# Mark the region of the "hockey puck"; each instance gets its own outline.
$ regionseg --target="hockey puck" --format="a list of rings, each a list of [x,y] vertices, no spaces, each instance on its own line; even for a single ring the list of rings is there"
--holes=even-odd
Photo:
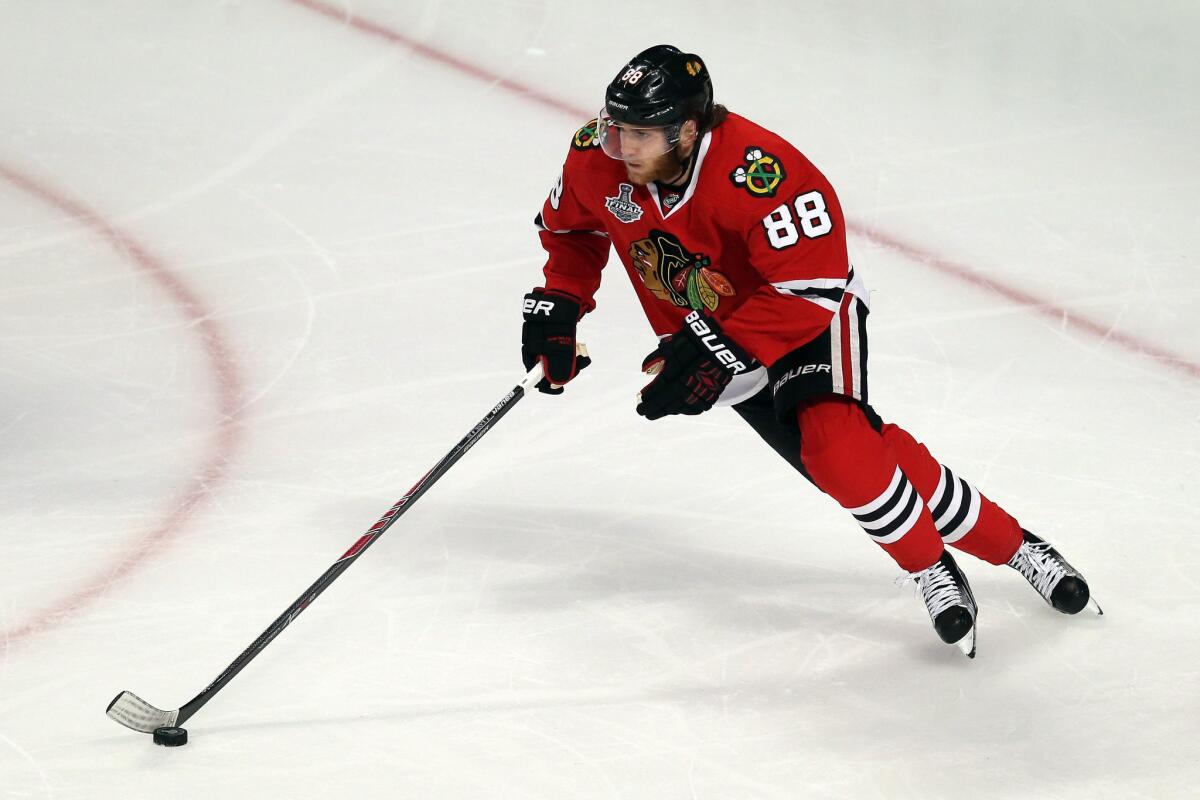
[[[153,740],[156,745],[160,745],[168,747],[176,747],[185,745],[188,741],[188,735],[186,729],[179,727],[160,727],[153,731]]]

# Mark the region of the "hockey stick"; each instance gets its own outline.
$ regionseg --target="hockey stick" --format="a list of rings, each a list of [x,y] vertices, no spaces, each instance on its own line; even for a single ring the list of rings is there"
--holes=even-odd
[[[450,451],[337,560],[205,689],[178,709],[168,711],[157,708],[127,690],[115,697],[106,710],[107,715],[122,725],[141,733],[152,733],[158,728],[180,726],[204,706],[262,651],[442,476],[502,417],[531,389],[543,378],[543,366],[539,363]],[[580,355],[586,355],[586,349],[581,343],[578,347]]]

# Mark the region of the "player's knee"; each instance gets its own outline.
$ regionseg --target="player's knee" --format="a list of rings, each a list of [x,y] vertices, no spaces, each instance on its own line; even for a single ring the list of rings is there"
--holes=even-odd
[[[853,490],[849,478],[853,469],[846,455],[846,451],[838,447],[835,442],[830,441],[819,444],[804,442],[801,452],[801,459],[806,471],[818,488],[846,505],[843,499]]]
[[[860,408],[851,401],[831,398],[808,405],[798,412],[802,443],[801,460],[816,485],[844,506],[853,507],[868,501],[880,491],[879,481],[889,481],[896,465],[888,459],[879,435],[871,426]]]
[[[919,452],[924,451],[924,447],[909,433],[897,425],[890,423],[886,423],[881,426],[880,433],[881,437],[887,445],[899,452]]]

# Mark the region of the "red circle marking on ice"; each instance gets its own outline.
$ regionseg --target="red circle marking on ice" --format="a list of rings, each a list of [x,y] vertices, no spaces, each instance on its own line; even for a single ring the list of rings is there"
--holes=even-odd
[[[37,614],[34,618],[9,631],[0,632],[0,638],[7,643],[19,641],[46,628],[101,595],[114,582],[128,575],[177,531],[209,492],[210,484],[223,475],[224,467],[238,436],[234,418],[241,387],[228,345],[191,290],[143,246],[89,209],[12,168],[0,164],[0,176],[63,211],[102,236],[162,286],[193,323],[203,341],[216,377],[221,413],[215,432],[214,451],[173,512],[109,569],[76,592]],[[987,289],[1022,307],[1059,321],[1132,353],[1147,356],[1192,378],[1200,378],[1200,363],[1107,325],[918,247],[894,235],[851,223],[850,231],[917,262],[976,287]],[[317,0],[291,0],[295,4],[341,23],[351,29],[401,46],[414,53],[474,79],[582,121],[592,113],[379,24]]]
[[[0,633],[0,642],[7,648],[51,627],[102,596],[113,584],[125,578],[163,547],[183,526],[224,475],[226,466],[240,436],[235,417],[242,393],[238,370],[226,338],[196,294],[155,255],[132,236],[118,228],[89,207],[23,172],[0,163],[0,178],[64,213],[105,240],[168,295],[201,341],[215,380],[218,405],[218,418],[214,427],[211,451],[196,475],[173,504],[170,513],[102,570],[68,595],[40,610],[29,619]]]
[[[1149,357],[1165,366],[1194,378],[1200,378],[1200,363],[1156,344],[1066,308],[1051,301],[928,251],[901,238],[863,225],[848,223],[849,231],[940,273],[997,294],[1022,307],[1132,353]],[[503,89],[524,99],[571,116],[579,122],[595,115],[595,111],[585,110],[394,30],[319,0],[290,0],[295,4],[338,22],[350,29],[402,46],[414,53],[488,85]]]

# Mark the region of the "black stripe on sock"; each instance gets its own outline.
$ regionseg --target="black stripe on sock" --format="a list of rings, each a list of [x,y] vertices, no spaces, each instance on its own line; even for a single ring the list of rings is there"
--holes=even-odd
[[[949,469],[943,465],[942,469],[944,473],[945,485],[943,494],[936,507],[931,510],[932,516],[935,521],[941,518],[950,507],[954,494],[954,489],[957,480]]]
[[[867,534],[873,537],[880,538],[886,537],[890,535],[909,519],[917,503],[921,501],[919,495],[912,490],[909,500],[904,509],[895,519],[883,528],[872,530],[866,530]]]
[[[909,483],[905,475],[901,472],[899,481],[895,490],[885,503],[879,508],[873,511],[862,514],[854,514],[855,518],[861,523],[868,523],[873,522],[887,515],[900,501]]]
[[[952,535],[965,520],[971,506],[972,496],[973,491],[969,484],[960,479],[956,479],[960,485],[962,490],[962,500],[958,509],[954,516],[950,521],[939,533],[943,536]]]

